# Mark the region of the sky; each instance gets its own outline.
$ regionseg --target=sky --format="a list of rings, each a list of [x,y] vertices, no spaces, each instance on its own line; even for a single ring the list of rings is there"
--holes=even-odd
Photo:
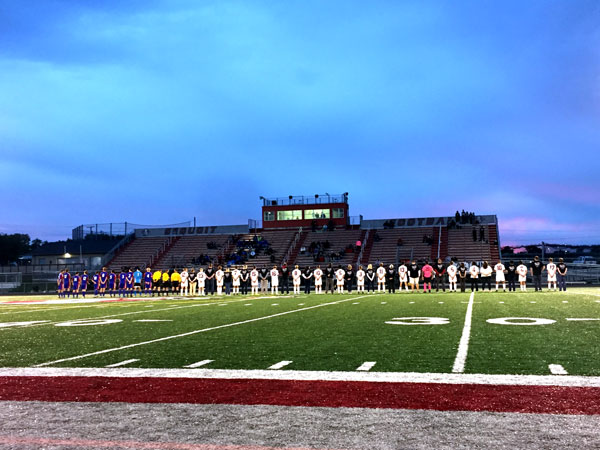
[[[600,4],[597,0],[463,1],[371,1],[149,0],[86,2],[73,0],[2,0],[0,16],[0,233],[24,232],[47,241],[68,238],[73,227],[85,223],[130,222],[142,224],[168,224],[197,219],[198,225],[239,224],[261,217],[259,198],[349,192],[350,213],[369,219],[453,215],[458,208],[498,216],[502,244],[555,243],[600,243]]]

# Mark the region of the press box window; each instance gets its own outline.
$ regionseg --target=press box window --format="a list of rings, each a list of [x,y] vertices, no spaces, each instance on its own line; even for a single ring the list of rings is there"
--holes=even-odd
[[[264,211],[264,221],[274,221],[275,219],[274,212],[272,211]]]
[[[305,219],[309,220],[316,219],[329,219],[330,217],[330,210],[328,209],[317,209],[313,210],[305,210],[304,213]]]
[[[335,219],[344,218],[344,209],[342,208],[335,208],[331,210],[333,214],[332,217]]]
[[[277,214],[277,220],[280,221],[298,220],[302,220],[302,210],[291,210],[287,211],[278,211]]]

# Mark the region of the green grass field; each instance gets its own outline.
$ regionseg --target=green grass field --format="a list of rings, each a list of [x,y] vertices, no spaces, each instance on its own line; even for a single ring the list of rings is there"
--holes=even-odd
[[[127,361],[121,367],[160,368],[181,368],[202,361],[212,361],[200,367],[214,369],[266,369],[282,361],[292,361],[280,370],[356,371],[364,362],[374,362],[370,372],[451,372],[463,334],[470,293],[402,294],[309,295],[268,297],[235,296],[222,298],[148,299],[107,303],[63,304],[0,304],[0,367],[29,367],[42,364],[48,367],[104,367]],[[600,289],[573,289],[569,292],[479,293],[474,296],[465,373],[551,375],[550,365],[561,365],[569,375],[600,375]],[[521,318],[507,321],[522,324],[490,323],[488,319]],[[1,297],[0,302],[26,299]],[[56,297],[33,297],[26,300],[42,300]]]

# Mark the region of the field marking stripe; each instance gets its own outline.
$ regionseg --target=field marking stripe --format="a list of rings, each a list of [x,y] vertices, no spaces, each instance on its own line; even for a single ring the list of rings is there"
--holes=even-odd
[[[375,366],[376,362],[365,362],[355,370],[360,371],[368,371],[373,367]]]
[[[292,363],[294,361],[281,361],[273,365],[268,368],[270,370],[277,370],[282,368]]]
[[[251,379],[301,381],[354,381],[388,383],[468,384],[546,386],[585,387],[600,387],[600,376],[581,376],[569,375],[558,377],[554,375],[508,375],[486,374],[404,372],[309,371],[287,370],[283,371],[263,370],[246,370],[204,369],[198,370],[176,369],[114,368],[93,368],[28,367],[24,368],[0,368],[0,378],[5,377],[97,377],[120,378],[154,378],[223,379],[233,379],[246,380]]]
[[[67,319],[37,324],[27,325],[19,328],[29,328],[46,325],[55,325],[63,322],[72,321],[96,320],[131,315],[158,312],[176,310],[196,307],[210,305],[216,303],[202,303],[200,304],[186,305],[174,306],[167,308],[157,309],[153,309],[133,311],[96,317],[91,317],[79,319],[73,319],[71,320]],[[242,299],[228,301],[227,303],[235,303],[243,301]],[[5,329],[13,329],[11,327]],[[151,305],[144,305],[145,307]],[[130,305],[133,306],[138,306],[136,305]]]
[[[564,367],[562,365],[558,364],[551,364],[548,366],[550,371],[553,375],[567,375],[568,373]]]
[[[307,307],[278,313],[266,316],[207,328],[151,340],[108,349],[76,356],[43,363],[35,365],[33,367],[41,367],[84,358],[97,355],[145,345],[197,334],[210,331],[231,327],[255,322],[308,310],[342,303],[367,296],[354,297]]]
[[[465,365],[468,353],[468,348],[470,339],[472,316],[474,297],[475,292],[473,291],[470,296],[465,317],[465,322],[462,333],[457,354],[454,363],[452,370],[453,373],[463,373],[465,369]]]
[[[130,360],[125,360],[120,362],[104,366],[107,368],[113,368],[122,366],[127,365],[131,363],[139,361],[139,359],[128,359]]]
[[[183,367],[190,368],[195,368],[203,366],[208,364],[214,362],[214,360],[203,360]]]

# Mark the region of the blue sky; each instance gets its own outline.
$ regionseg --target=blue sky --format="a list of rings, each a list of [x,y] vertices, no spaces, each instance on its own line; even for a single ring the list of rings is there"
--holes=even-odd
[[[103,1],[91,6],[75,0],[4,1],[0,10],[0,192],[6,203],[0,218],[0,232],[23,232],[50,240],[67,237],[74,225],[99,222],[172,223],[197,218],[199,224],[234,224],[260,218],[260,197],[350,192],[351,214],[374,218],[450,215],[458,208],[499,215],[502,243],[557,242],[600,243],[600,3],[586,0],[552,1],[326,1]]]

